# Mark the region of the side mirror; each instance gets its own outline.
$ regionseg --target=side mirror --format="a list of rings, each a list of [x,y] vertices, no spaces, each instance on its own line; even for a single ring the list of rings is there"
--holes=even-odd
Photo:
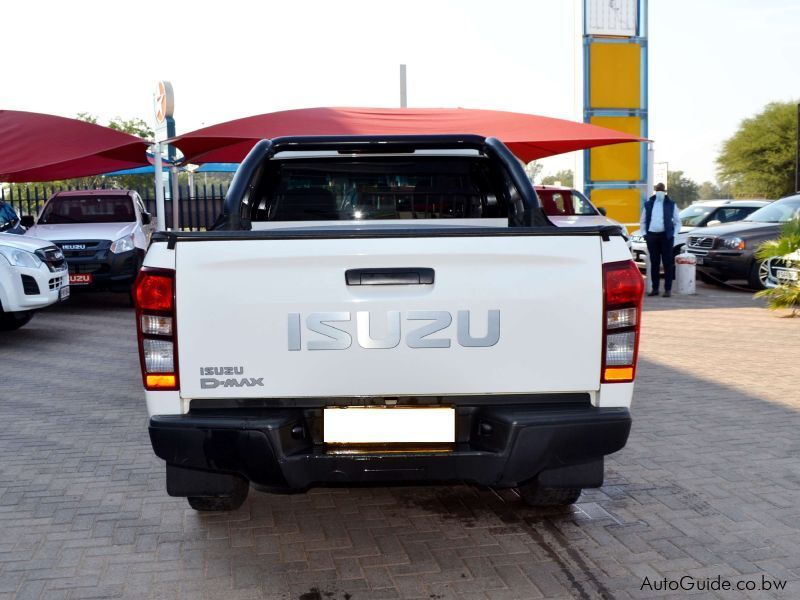
[[[713,226],[720,225],[722,222],[719,220],[711,220],[705,225],[709,226]]]
[[[141,215],[142,221],[142,223],[146,225],[151,223],[152,219],[151,215],[148,213],[144,213],[144,211]]]
[[[607,212],[605,207],[597,207],[598,212],[603,216],[607,216]]]
[[[27,228],[33,227],[35,223],[34,217],[31,215],[25,215],[21,216],[20,221],[21,225]]]

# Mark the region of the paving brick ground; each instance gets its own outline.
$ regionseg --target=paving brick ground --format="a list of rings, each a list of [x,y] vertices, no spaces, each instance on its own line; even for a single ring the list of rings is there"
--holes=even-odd
[[[734,581],[788,580],[788,588],[776,597],[800,598],[800,319],[786,319],[767,312],[747,294],[700,286],[697,297],[647,300],[635,405],[635,425],[628,447],[608,461],[606,486],[586,492],[574,508],[564,511],[527,510],[513,493],[465,486],[318,489],[304,495],[274,496],[253,492],[242,509],[232,514],[201,516],[164,492],[163,466],[150,451],[140,385],[132,313],[121,296],[79,296],[61,308],[37,315],[25,329],[0,337],[0,598],[258,598],[321,600],[389,598],[464,599],[661,597],[666,593],[640,589],[645,578],[721,577]],[[754,591],[725,593],[725,598],[773,595]]]

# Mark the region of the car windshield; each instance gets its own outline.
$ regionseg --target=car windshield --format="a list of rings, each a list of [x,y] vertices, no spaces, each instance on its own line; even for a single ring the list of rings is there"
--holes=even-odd
[[[690,206],[680,211],[680,217],[682,225],[688,227],[696,227],[701,225],[704,220],[714,209],[713,207],[698,205]]]
[[[42,224],[93,223],[131,222],[135,221],[135,215],[132,200],[127,196],[71,196],[52,199],[45,208],[38,222]]]
[[[800,218],[800,198],[792,198],[790,199],[780,200],[759,209],[754,212],[744,219],[745,221],[774,223],[787,222],[793,219]]]

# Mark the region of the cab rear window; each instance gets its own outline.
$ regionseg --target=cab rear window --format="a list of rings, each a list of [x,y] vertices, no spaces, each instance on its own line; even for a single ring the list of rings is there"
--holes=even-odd
[[[266,163],[263,173],[243,207],[251,221],[359,221],[413,219],[455,219],[508,218],[508,186],[503,177],[489,161],[482,157],[460,156],[367,157],[275,160]]]

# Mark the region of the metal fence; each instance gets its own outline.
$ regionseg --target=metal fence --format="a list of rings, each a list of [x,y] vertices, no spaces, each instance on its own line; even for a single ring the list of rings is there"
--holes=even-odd
[[[179,220],[180,230],[199,230],[208,229],[221,213],[227,186],[212,184],[194,185],[193,191],[187,186],[178,186],[180,215]],[[12,189],[0,189],[0,199],[11,204],[21,215],[37,215],[44,204],[53,194],[60,191],[104,188],[31,186],[17,186]],[[155,189],[136,189],[144,201],[148,212],[155,216],[156,210]],[[166,197],[165,202],[166,227],[173,229],[173,219],[172,200]]]

